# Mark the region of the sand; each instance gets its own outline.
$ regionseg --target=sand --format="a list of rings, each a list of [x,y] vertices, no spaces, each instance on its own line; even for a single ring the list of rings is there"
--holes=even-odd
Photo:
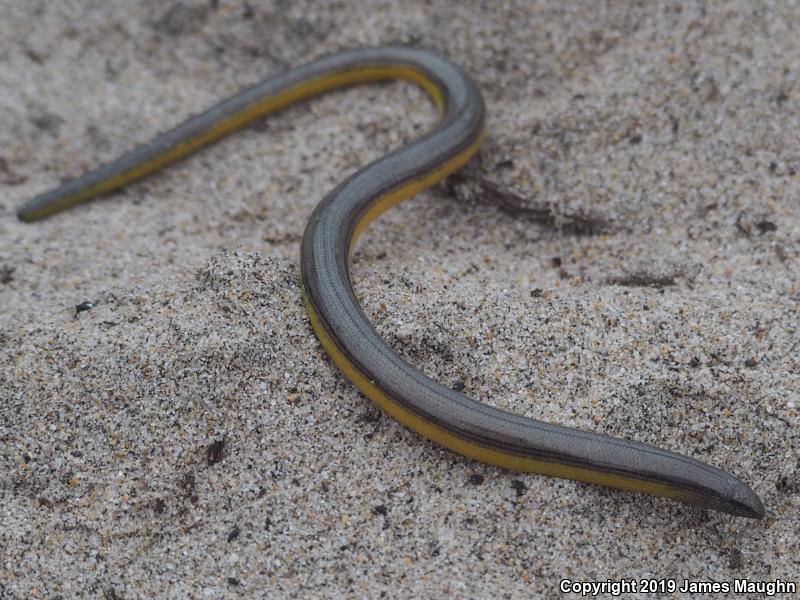
[[[800,13],[795,2],[655,3],[541,1],[524,3],[370,2],[307,3],[0,0],[0,598],[407,598],[552,598],[564,578],[579,582],[650,578],[701,581],[799,581],[800,347],[798,332],[800,289]],[[753,522],[655,498],[479,465],[429,443],[380,412],[333,368],[311,331],[298,294],[298,253],[305,222],[318,200],[348,173],[430,128],[435,113],[419,88],[399,83],[356,88],[294,107],[116,195],[30,226],[17,222],[14,208],[32,196],[111,158],[261,78],[338,49],[385,43],[415,44],[442,52],[474,74],[487,100],[489,134],[481,155],[455,178],[391,211],[370,226],[352,266],[358,295],[377,328],[397,351],[426,373],[483,401],[521,414],[661,445],[732,471],[751,485],[768,507],[765,519]]]

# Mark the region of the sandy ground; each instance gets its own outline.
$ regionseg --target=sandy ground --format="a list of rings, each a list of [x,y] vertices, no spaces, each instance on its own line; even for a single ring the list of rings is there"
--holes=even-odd
[[[514,4],[427,2],[78,1],[0,0],[0,598],[403,597],[514,598],[553,596],[562,579],[793,580],[800,578],[799,346],[800,254],[800,8],[796,2],[655,3],[542,1]],[[662,445],[733,471],[755,488],[769,510],[765,520],[749,521],[653,498],[479,465],[430,444],[373,408],[330,364],[308,326],[298,291],[298,245],[307,218],[317,201],[346,174],[426,130],[435,114],[420,90],[407,84],[376,85],[337,93],[283,112],[124,192],[31,226],[16,222],[14,208],[32,196],[130,148],[248,84],[336,49],[380,43],[418,44],[445,53],[475,75],[487,99],[490,133],[482,154],[461,175],[386,214],[364,236],[353,264],[358,294],[381,334],[413,365],[481,400],[526,415]]]

